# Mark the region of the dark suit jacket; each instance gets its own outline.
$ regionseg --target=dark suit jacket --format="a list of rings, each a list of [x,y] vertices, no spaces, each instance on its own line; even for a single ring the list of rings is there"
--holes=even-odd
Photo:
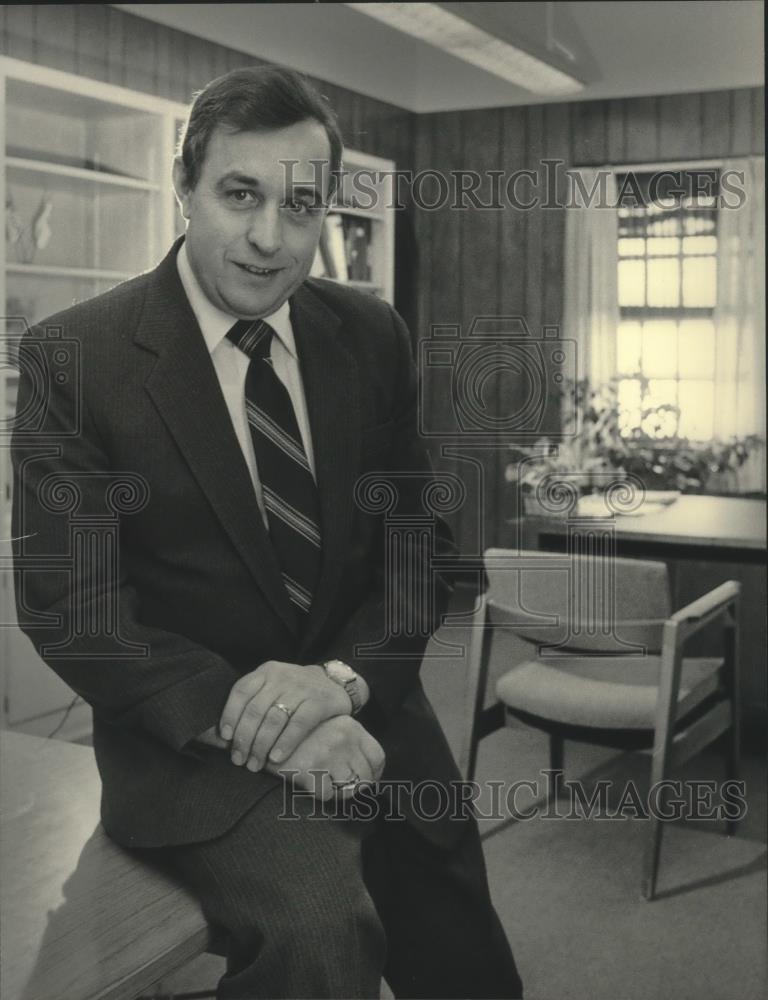
[[[33,413],[32,420],[19,419],[14,437],[14,537],[30,536],[18,544],[17,602],[20,624],[49,665],[93,707],[95,752],[102,779],[102,819],[107,832],[126,845],[155,846],[209,839],[224,832],[280,779],[233,766],[225,753],[194,745],[194,738],[216,723],[235,680],[269,658],[307,664],[335,656],[354,665],[371,686],[372,698],[362,718],[387,751],[386,778],[449,781],[460,776],[418,678],[419,657],[448,593],[438,578],[434,609],[387,641],[388,660],[355,656],[355,645],[378,640],[385,632],[382,516],[360,508],[353,498],[355,482],[366,472],[391,469],[415,474],[398,478],[399,512],[416,513],[429,463],[416,429],[416,379],[407,329],[397,314],[384,302],[327,281],[309,280],[291,298],[291,311],[309,411],[321,503],[324,553],[322,575],[306,633],[300,637],[206,345],[178,277],[175,258],[180,240],[157,268],[42,323],[24,337],[18,414]],[[131,506],[142,508],[119,516],[119,547],[106,568],[81,545],[73,571],[30,569],[29,557],[70,554],[72,525],[104,524],[112,508]],[[41,417],[35,417],[34,356],[53,327],[75,343],[80,370],[51,375]],[[420,561],[396,570],[393,592],[405,606],[427,569]],[[105,502],[105,483],[125,473],[143,477],[147,502],[124,491]],[[440,821],[420,826],[437,843],[451,843],[464,823]],[[438,549],[451,552],[448,530],[438,522]]]

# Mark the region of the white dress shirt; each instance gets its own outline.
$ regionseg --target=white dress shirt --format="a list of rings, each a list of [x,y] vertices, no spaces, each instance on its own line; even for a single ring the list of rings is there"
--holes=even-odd
[[[250,360],[244,353],[225,336],[239,317],[228,314],[212,304],[203,291],[193,272],[186,253],[186,248],[183,243],[177,255],[177,265],[181,281],[210,353],[213,364],[235,432],[251,476],[264,523],[268,524],[245,405],[245,380]],[[289,305],[287,300],[276,312],[263,318],[275,331],[276,336],[272,338],[270,356],[274,371],[289,393],[310,468],[315,477],[314,458],[306,402],[290,317]]]

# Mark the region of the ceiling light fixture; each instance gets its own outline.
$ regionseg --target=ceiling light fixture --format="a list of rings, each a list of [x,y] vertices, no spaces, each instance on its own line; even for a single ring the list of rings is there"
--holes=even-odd
[[[550,64],[508,41],[503,40],[472,24],[435,3],[374,3],[347,3],[349,7],[429,44],[439,47],[450,54],[531,92],[544,95],[553,95],[575,93],[583,89],[584,84],[574,76]],[[551,21],[548,26],[548,47],[552,47]]]

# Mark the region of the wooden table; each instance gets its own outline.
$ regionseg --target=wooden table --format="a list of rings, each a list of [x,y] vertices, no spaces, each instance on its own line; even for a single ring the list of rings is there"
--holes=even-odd
[[[617,516],[615,520],[617,540],[625,547],[633,542],[645,542],[644,551],[648,553],[648,547],[663,548],[666,553],[678,546],[684,546],[705,549],[711,557],[718,558],[723,554],[737,553],[742,560],[751,561],[753,552],[757,562],[764,561],[766,545],[766,502],[762,500],[722,497],[683,495],[672,503],[650,513],[643,513],[641,508],[637,515]]]
[[[129,1000],[210,947],[210,932],[195,900],[172,880],[124,852],[107,837],[99,822],[100,783],[92,748],[15,733],[0,733],[0,945],[2,952],[2,1000]]]

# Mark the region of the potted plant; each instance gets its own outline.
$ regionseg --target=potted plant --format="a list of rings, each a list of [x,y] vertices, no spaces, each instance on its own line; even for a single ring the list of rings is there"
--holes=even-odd
[[[591,389],[588,379],[565,381],[561,390],[562,436],[558,442],[544,436],[531,447],[510,446],[511,459],[504,476],[521,493],[526,513],[544,514],[555,513],[543,494],[555,484],[574,492],[587,493],[603,490],[606,484],[626,476],[639,480],[647,490],[691,492],[736,492],[738,470],[762,442],[757,434],[702,444],[678,436],[679,408],[669,404],[650,405],[631,415],[620,405],[618,378]],[[642,399],[646,395],[649,380],[638,374]]]

